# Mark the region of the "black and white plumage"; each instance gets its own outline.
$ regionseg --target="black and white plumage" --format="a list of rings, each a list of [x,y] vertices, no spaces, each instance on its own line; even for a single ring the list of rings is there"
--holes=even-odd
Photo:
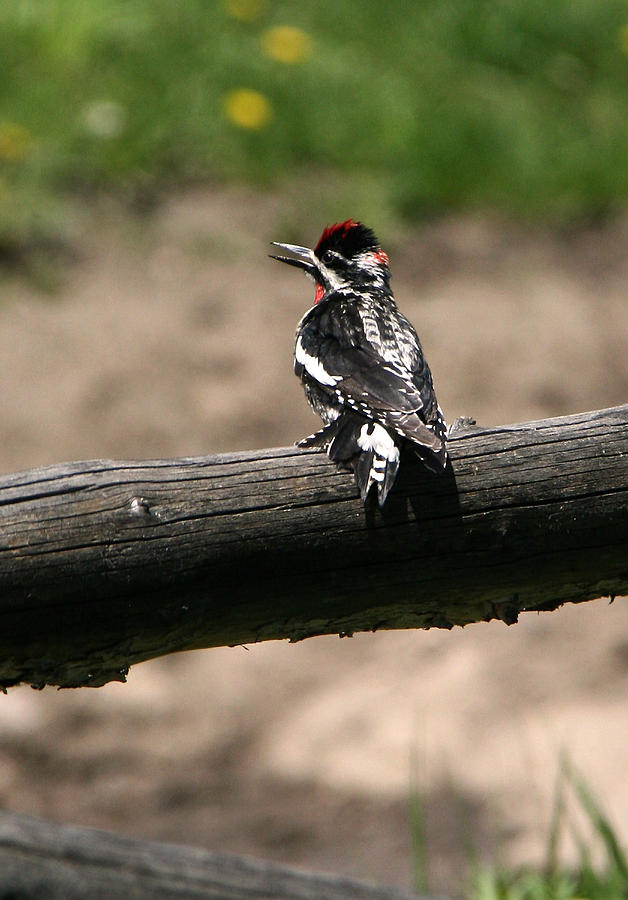
[[[406,441],[428,468],[438,471],[446,466],[446,425],[434,391],[432,378],[415,329],[398,310],[390,286],[389,260],[372,231],[362,224],[351,220],[326,228],[314,250],[290,244],[273,244],[292,253],[294,257],[272,256],[304,271],[316,284],[315,304],[304,316],[297,327],[294,369],[303,384],[308,401],[325,425],[321,430],[297,443],[299,447],[321,447],[340,467],[353,469],[363,502],[376,484],[379,506],[383,506],[399,469],[401,448]]]

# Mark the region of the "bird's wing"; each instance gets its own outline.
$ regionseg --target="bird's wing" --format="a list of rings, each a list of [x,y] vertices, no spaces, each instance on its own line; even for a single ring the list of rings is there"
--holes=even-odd
[[[433,401],[433,389],[428,369],[425,377],[421,377],[421,369],[424,365],[421,353],[417,354],[420,364],[413,372],[401,364],[384,359],[374,346],[366,343],[359,347],[343,345],[334,335],[322,335],[316,328],[305,327],[298,337],[295,353],[295,369],[298,375],[304,369],[307,375],[349,408],[394,430],[401,435],[439,455],[444,447],[439,427],[425,419],[426,401]]]

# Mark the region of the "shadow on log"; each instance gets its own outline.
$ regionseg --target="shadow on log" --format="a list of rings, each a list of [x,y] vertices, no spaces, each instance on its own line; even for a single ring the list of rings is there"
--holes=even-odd
[[[56,465],[0,478],[0,685],[99,686],[111,680],[124,680],[130,664],[180,650],[336,633],[342,635],[381,629],[448,627],[497,618],[513,624],[521,610],[551,610],[563,604],[628,592],[628,406],[500,428],[470,428],[454,433],[449,444],[451,463],[443,475],[430,474],[408,453],[384,511],[360,503],[352,475],[337,472],[324,454],[285,448],[198,458],[121,462],[103,460]]]
[[[398,889],[373,886],[338,876],[315,874],[252,859],[175,845],[132,839],[93,829],[49,824],[30,817],[8,813],[0,813],[0,897],[24,900],[130,900],[152,900],[156,898],[215,898],[221,900],[419,900],[419,895]]]

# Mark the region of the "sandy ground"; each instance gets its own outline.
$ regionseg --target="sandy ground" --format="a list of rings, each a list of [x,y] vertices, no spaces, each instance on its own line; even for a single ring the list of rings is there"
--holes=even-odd
[[[320,638],[293,645],[281,643],[183,654],[133,668],[127,685],[66,692],[15,689],[0,699],[0,802],[4,807],[53,819],[257,856],[402,885],[410,883],[412,868],[408,806],[412,785],[418,786],[424,807],[431,875],[436,889],[461,890],[472,844],[479,854],[511,861],[540,861],[561,750],[579,767],[628,843],[628,716],[628,604],[619,598],[612,606],[603,600],[549,614],[528,614],[512,629],[497,622],[444,632],[381,633],[344,640]],[[289,198],[207,188],[170,199],[149,219],[132,219],[114,206],[76,210],[78,259],[64,267],[62,289],[51,297],[12,273],[3,275],[0,326],[3,389],[0,471],[80,458],[170,456],[289,444],[316,424],[290,371],[294,326],[311,301],[311,287],[300,275],[265,259],[270,239],[312,243],[325,222],[302,226]],[[387,234],[398,303],[419,328],[447,418],[468,413],[487,425],[616,405],[628,399],[628,222],[571,234],[527,234],[503,223],[479,219],[450,221]]]

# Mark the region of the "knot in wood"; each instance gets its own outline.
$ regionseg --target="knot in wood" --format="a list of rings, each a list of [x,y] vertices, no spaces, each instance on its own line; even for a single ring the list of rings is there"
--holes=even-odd
[[[150,517],[151,513],[149,503],[142,497],[134,496],[129,503],[130,514],[137,517]]]

